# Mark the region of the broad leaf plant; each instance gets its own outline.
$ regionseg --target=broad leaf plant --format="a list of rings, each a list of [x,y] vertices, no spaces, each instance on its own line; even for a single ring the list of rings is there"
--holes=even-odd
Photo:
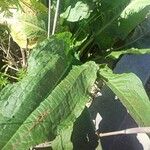
[[[117,96],[121,102],[126,108],[139,126],[143,127],[150,126],[150,102],[143,85],[139,78],[135,74],[131,73],[117,74],[113,73],[113,64],[121,58],[125,54],[150,54],[150,48],[143,48],[139,49],[132,45],[150,31],[148,31],[141,35],[132,37],[136,31],[136,28],[144,21],[149,18],[150,8],[150,0],[74,0],[56,1],[58,0],[49,1],[48,7],[48,1],[36,0],[0,0],[0,23],[5,25],[9,28],[12,39],[18,44],[20,48],[24,48],[28,47],[30,54],[27,61],[27,74],[18,82],[6,85],[0,92],[0,150],[26,150],[41,143],[48,141],[54,150],[68,149],[73,149],[74,146],[71,139],[73,132],[73,127],[76,121],[85,109],[87,103],[93,99],[92,93],[92,89],[97,82],[101,82],[109,87]],[[56,28],[53,28],[53,23],[56,23]],[[55,34],[52,34],[52,27],[55,32]],[[48,28],[51,29],[48,34]]]

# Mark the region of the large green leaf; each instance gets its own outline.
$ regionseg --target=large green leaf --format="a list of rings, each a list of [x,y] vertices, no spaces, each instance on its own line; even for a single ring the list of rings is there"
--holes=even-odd
[[[111,44],[114,43],[114,39],[118,36],[118,18],[119,18],[121,13],[126,7],[129,3],[130,0],[119,0],[121,1],[116,0],[110,1],[112,0],[102,0],[100,1],[94,1],[92,5],[92,11],[90,17],[86,20],[78,23],[76,26],[79,25],[79,27],[77,28],[75,28],[79,38],[81,38],[82,34],[85,35],[85,34],[88,35],[92,33],[92,36],[89,38],[87,43],[84,44],[89,44],[93,42],[94,40],[100,47],[101,48],[106,48],[110,47]],[[86,36],[82,37],[85,38],[85,37]]]
[[[55,87],[60,81],[62,77],[66,73],[67,69],[70,65],[65,54],[66,48],[68,48],[68,46],[63,37],[62,36],[63,40],[53,37],[50,38],[52,39],[48,39],[41,43],[38,47],[34,49],[30,56],[28,64],[29,64],[27,72],[27,76],[25,77],[19,82],[10,87],[7,87],[2,90],[0,94],[1,95],[0,100],[0,126],[1,124],[0,133],[0,150],[5,144],[12,136],[20,126],[22,123],[39,104]]]
[[[117,96],[126,108],[128,111],[138,124],[140,126],[150,126],[150,116],[149,118],[150,110],[150,102],[148,97],[140,80],[136,75],[132,73],[114,74],[108,67],[104,67],[99,70],[99,74],[104,80],[106,84]]]
[[[96,41],[100,48],[104,49],[109,48],[111,48],[115,42],[118,36],[120,36],[121,32],[118,31],[118,21],[122,12],[128,5],[130,1],[131,0],[116,0],[112,1],[108,0],[103,0],[98,3],[100,3],[98,7],[97,5],[97,12],[95,12],[99,17],[92,23],[93,27],[92,28],[94,35],[95,38],[96,36]]]
[[[130,49],[118,51],[114,51],[110,53],[110,54],[106,56],[107,58],[118,59],[121,55],[126,54],[150,54],[150,49],[138,49],[132,48]]]
[[[114,20],[108,27],[101,31],[101,33],[97,38],[100,43],[99,42],[100,47],[105,48],[112,48],[114,43],[121,39],[122,40],[124,40],[131,31],[145,19],[150,10],[150,1],[148,0],[134,0],[127,5],[127,1],[124,0],[120,1],[115,1],[116,4],[111,9],[105,12],[104,13],[104,18],[106,14],[106,18],[107,22],[110,16],[110,20],[114,19]],[[105,26],[108,24],[106,23],[103,25]],[[123,11],[123,7],[125,8]],[[106,2],[109,3],[111,2]],[[120,13],[119,11],[120,9]],[[122,11],[124,12],[121,12]],[[106,38],[103,38],[104,37]]]
[[[97,75],[98,66],[93,62],[89,62],[81,66],[74,66],[73,68],[68,75],[52,92],[40,105],[26,120],[15,133],[7,143],[2,149],[3,150],[14,149],[27,149],[31,146],[45,141],[49,139],[52,135],[56,136],[56,135],[61,133],[62,129],[66,129],[70,126],[72,126],[73,122],[78,118],[85,106],[89,99],[89,92],[96,79]],[[67,143],[65,143],[65,148],[67,145]]]
[[[126,38],[129,33],[146,18],[150,11],[150,1],[148,0],[132,0],[130,3],[124,10],[121,14],[118,24],[119,32],[121,32],[121,38]]]

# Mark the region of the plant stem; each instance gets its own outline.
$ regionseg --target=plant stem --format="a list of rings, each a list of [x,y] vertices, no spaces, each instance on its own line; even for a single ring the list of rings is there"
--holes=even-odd
[[[113,18],[105,25],[96,33],[91,36],[87,41],[87,43],[81,48],[80,53],[80,57],[83,55],[84,51],[86,48],[88,46],[93,42],[95,37],[101,34],[107,27],[111,25],[111,23],[117,19],[117,18],[121,15],[119,14],[117,15]]]
[[[22,58],[22,68],[25,68],[26,66],[26,60],[25,49],[21,48],[20,47]]]
[[[118,131],[111,132],[105,133],[101,133],[97,135],[100,137],[110,136],[117,135],[123,135],[130,134],[145,133],[150,133],[150,127],[139,127],[137,128],[132,128]]]
[[[57,17],[58,19],[59,6],[60,0],[57,0],[56,9],[54,19],[53,26],[52,35],[54,35],[56,29]]]
[[[48,15],[48,39],[50,36],[51,24],[51,0],[49,0],[49,4]]]

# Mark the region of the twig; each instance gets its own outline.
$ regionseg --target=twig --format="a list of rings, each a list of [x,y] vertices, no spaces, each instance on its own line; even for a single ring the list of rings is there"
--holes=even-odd
[[[25,52],[24,48],[20,48],[22,57],[22,67],[25,68],[26,66],[26,59]]]
[[[13,79],[18,80],[20,78],[15,77],[5,73],[3,73],[3,75]]]
[[[101,137],[109,136],[120,135],[134,134],[141,133],[150,133],[150,127],[140,127],[136,128],[132,128],[118,131],[111,132],[105,133],[99,133],[98,136]]]
[[[26,48],[24,49],[25,48],[20,48],[22,57],[22,68],[26,68],[27,67],[26,54],[27,50],[28,52],[28,46],[29,40],[27,38]]]
[[[17,68],[11,67],[13,66],[8,65],[8,68],[11,68],[12,70],[19,71]]]
[[[11,43],[11,36],[9,35],[8,41],[8,45],[7,54],[7,58],[9,55]]]
[[[43,148],[44,149],[51,149],[51,143],[49,142],[44,142],[46,143],[41,143],[41,144],[34,146],[36,147],[31,148],[31,150],[39,150]]]
[[[60,0],[57,0],[56,7],[56,9],[54,19],[53,26],[52,35],[54,35],[56,29],[57,17],[58,19],[59,6]]]
[[[48,39],[50,36],[51,24],[51,0],[49,0],[49,4],[48,17]]]

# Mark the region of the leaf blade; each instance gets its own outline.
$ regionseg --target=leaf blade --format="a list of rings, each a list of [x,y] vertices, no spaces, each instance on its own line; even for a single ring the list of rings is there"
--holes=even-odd
[[[110,54],[105,57],[107,58],[118,59],[121,55],[128,54],[140,54],[138,55],[143,54],[150,54],[150,49],[140,49],[132,48],[130,49],[118,51],[114,51],[110,53]]]
[[[93,62],[89,62],[81,66],[76,67],[74,67],[69,74],[55,89],[40,105],[29,117],[5,146],[2,150],[15,148],[24,149],[29,148],[30,146],[46,140],[47,140],[50,135],[50,133],[56,135],[61,130],[62,126],[64,123],[64,121],[68,123],[66,124],[67,128],[70,124],[72,124],[81,113],[85,106],[85,105],[89,98],[89,89],[94,83],[96,79],[97,69],[98,69],[97,65]],[[41,134],[40,135],[37,139],[37,134]]]
[[[70,65],[67,60],[66,57],[65,52],[64,52],[67,46],[66,45],[63,40],[53,37],[53,38],[46,40],[39,45],[36,49],[34,49],[29,59],[29,64],[27,72],[27,76],[17,83],[12,87],[7,89],[7,87],[2,90],[0,94],[6,93],[2,96],[0,102],[0,125],[1,123],[0,133],[1,137],[0,138],[0,150],[11,137],[23,122],[30,114],[39,104],[55,87],[60,81],[60,80],[64,75],[67,71],[67,70]],[[11,91],[8,90],[10,89]]]
[[[140,126],[149,126],[150,124],[150,120],[149,116],[150,110],[150,102],[148,97],[140,80],[135,74],[131,73],[117,74],[113,74],[113,72],[107,67],[105,68],[100,69],[99,74],[103,77],[106,84],[117,96],[123,104],[126,107],[130,114]]]

